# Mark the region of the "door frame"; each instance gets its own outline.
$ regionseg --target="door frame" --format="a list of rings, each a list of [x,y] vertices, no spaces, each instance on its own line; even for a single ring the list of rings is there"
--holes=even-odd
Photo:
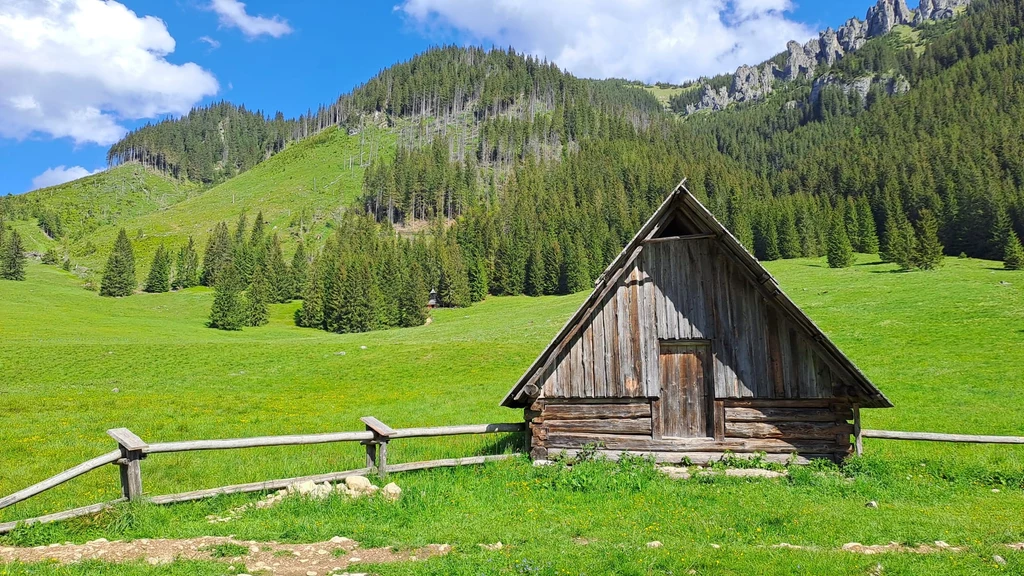
[[[714,339],[657,339],[659,359],[666,346],[688,346],[704,348],[706,352],[703,364],[705,392],[705,437],[718,439],[720,426],[724,424],[724,414],[720,414],[719,405],[715,395],[714,372]],[[652,437],[657,439],[674,437],[664,436],[663,422],[661,410],[661,403],[664,395],[663,384],[659,361],[658,387],[659,396],[651,400],[652,418]]]

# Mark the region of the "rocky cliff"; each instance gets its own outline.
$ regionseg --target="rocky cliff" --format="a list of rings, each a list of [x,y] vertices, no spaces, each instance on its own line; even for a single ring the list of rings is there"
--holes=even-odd
[[[894,27],[901,25],[919,26],[925,22],[952,18],[958,9],[967,6],[971,0],[921,0],[917,10],[909,9],[905,0],[878,0],[877,4],[869,9],[864,20],[852,18],[836,30],[829,28],[823,31],[815,38],[802,45],[794,40],[787,44],[785,67],[779,68],[770,61],[760,67],[742,66],[735,72],[731,86],[716,89],[706,84],[701,87],[701,100],[695,104],[687,106],[686,113],[691,114],[702,110],[715,111],[722,110],[732,103],[760,100],[771,94],[775,81],[789,82],[803,78],[813,79],[818,66],[832,66],[847,54],[859,49],[870,39],[890,33]],[[883,79],[888,93],[903,93],[909,88],[904,78]],[[865,93],[874,80],[865,76],[843,86],[846,91],[854,90]],[[812,95],[819,94],[822,86],[840,83],[836,78],[828,77],[817,82]]]

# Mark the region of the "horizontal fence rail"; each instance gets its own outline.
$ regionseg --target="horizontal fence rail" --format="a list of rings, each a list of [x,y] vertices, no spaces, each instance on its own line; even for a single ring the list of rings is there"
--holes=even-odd
[[[998,436],[957,434],[922,432],[911,432],[863,429],[860,434],[865,438],[897,440],[967,443],[1008,444],[1024,445],[1024,437],[1012,436]]]
[[[512,458],[520,453],[456,458],[388,465],[387,458],[389,441],[398,439],[524,432],[526,423],[509,423],[393,429],[376,418],[363,417],[366,431],[169,442],[148,444],[126,428],[111,429],[107,432],[118,444],[118,449],[90,460],[22,490],[0,499],[0,509],[19,503],[84,474],[110,464],[119,465],[122,494],[118,499],[28,519],[0,524],[0,534],[8,532],[20,525],[58,521],[96,513],[121,502],[144,500],[155,505],[191,501],[220,495],[278,490],[300,482],[336,482],[350,476],[367,475],[376,472],[383,478],[387,473],[478,464]],[[151,454],[283,446],[297,446],[340,442],[360,442],[366,449],[366,467],[346,471],[234,485],[174,494],[143,497],[140,462]]]

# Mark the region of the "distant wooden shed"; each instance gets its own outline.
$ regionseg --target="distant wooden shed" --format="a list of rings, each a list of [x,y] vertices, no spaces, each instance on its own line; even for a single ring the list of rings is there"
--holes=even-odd
[[[727,451],[739,454],[765,452],[770,460],[826,458],[837,462],[851,452],[851,436],[861,408],[881,408],[893,405],[797,306],[781,290],[775,280],[681,183],[601,276],[593,292],[503,400],[502,406],[524,409],[531,436],[531,455],[538,459],[563,450],[571,456],[586,445],[614,455],[625,451],[654,455],[660,462],[688,459],[700,464],[719,458]]]

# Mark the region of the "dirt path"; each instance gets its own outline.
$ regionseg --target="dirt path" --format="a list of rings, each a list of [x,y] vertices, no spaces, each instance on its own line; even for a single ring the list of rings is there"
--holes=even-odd
[[[89,560],[116,562],[140,560],[156,565],[172,562],[176,559],[215,560],[235,567],[235,573],[243,573],[247,570],[272,574],[276,576],[324,576],[345,570],[356,569],[363,564],[413,561],[447,553],[452,548],[445,544],[427,546],[416,550],[395,552],[390,548],[362,549],[356,541],[338,536],[326,542],[307,544],[284,544],[238,540],[227,537],[203,537],[191,539],[141,539],[128,542],[101,539],[81,544],[55,544],[30,548],[0,547],[0,563],[18,561],[27,563],[54,560],[61,563],[71,563]]]

